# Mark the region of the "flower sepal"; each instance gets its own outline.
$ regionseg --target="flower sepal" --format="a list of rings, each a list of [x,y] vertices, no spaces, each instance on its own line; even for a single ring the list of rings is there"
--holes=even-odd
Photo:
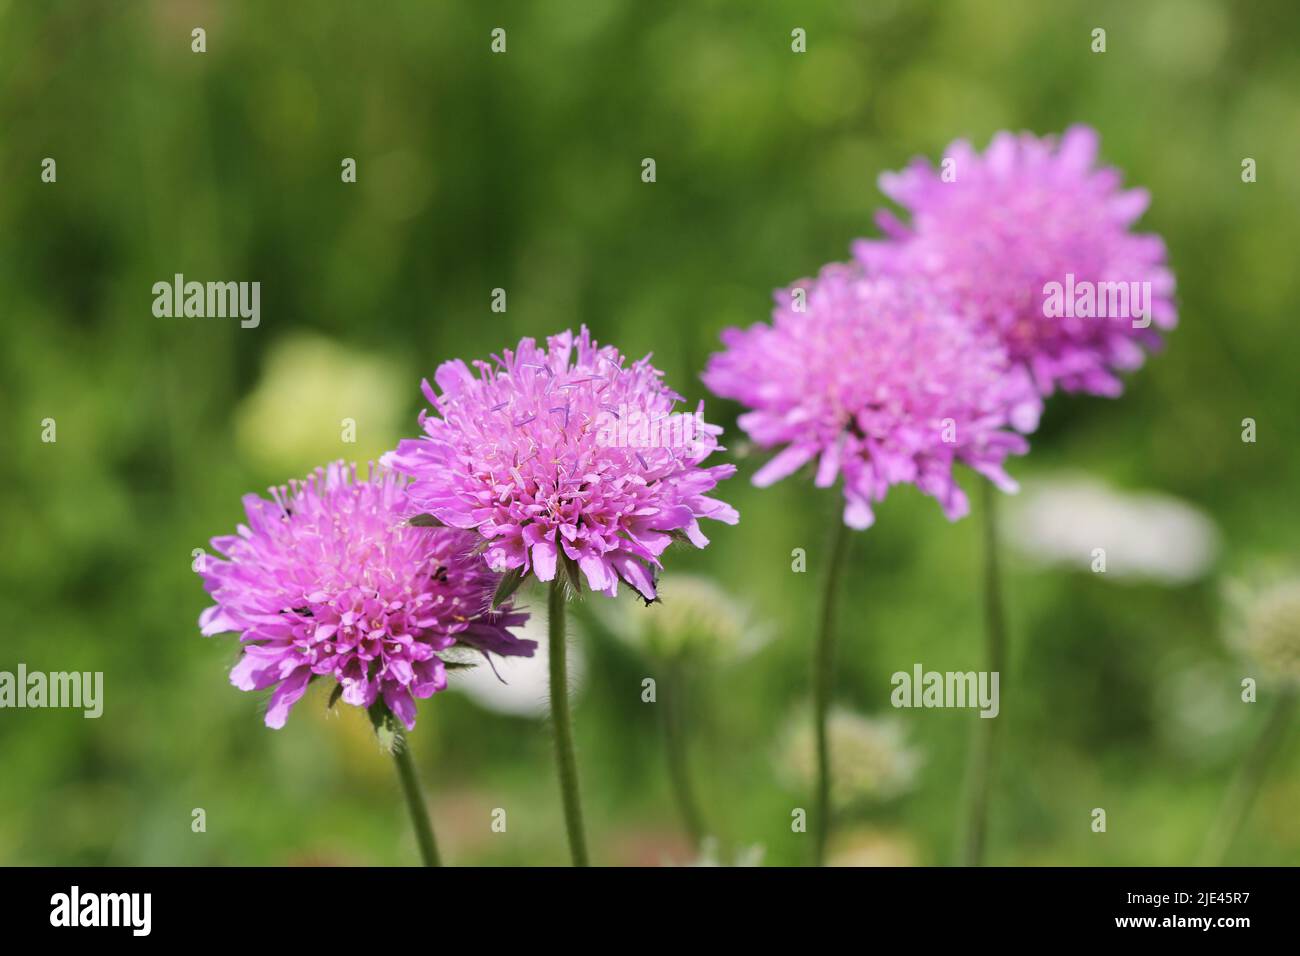
[[[378,700],[368,708],[367,712],[376,734],[376,738],[382,751],[389,754],[396,754],[404,745],[403,727],[400,722],[392,713],[382,700]]]
[[[414,527],[447,527],[447,525],[435,516],[429,513],[421,513],[408,518],[405,523],[409,526]]]
[[[582,575],[578,562],[560,549],[560,563],[564,569],[565,577],[570,593],[570,597],[579,598],[582,593]]]
[[[508,570],[503,574],[491,600],[491,610],[496,611],[515,593],[523,582],[526,573],[522,567],[516,567]]]

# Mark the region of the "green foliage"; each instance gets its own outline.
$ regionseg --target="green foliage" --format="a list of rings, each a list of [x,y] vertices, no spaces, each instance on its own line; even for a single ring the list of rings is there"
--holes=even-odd
[[[1222,571],[1295,548],[1297,467],[1295,343],[1300,149],[1300,8],[1288,3],[1147,2],[649,3],[633,2],[294,4],[234,0],[186,15],[174,4],[0,4],[0,401],[1,669],[104,671],[106,710],[98,721],[70,711],[0,710],[0,862],[28,864],[412,863],[416,853],[392,770],[365,717],[315,686],[281,732],[262,727],[259,697],[228,685],[236,640],[200,638],[195,621],[206,604],[191,554],[241,521],[240,497],[339,457],[375,454],[416,429],[420,379],[449,357],[484,358],[517,339],[584,323],[634,357],[650,352],[691,408],[705,393],[697,377],[722,328],[764,319],[772,290],[848,254],[850,240],[873,231],[877,175],[965,134],[982,146],[999,127],[1051,132],[1083,120],[1101,130],[1103,155],[1154,196],[1142,226],[1167,238],[1183,322],[1117,401],[1054,397],[1030,457],[1010,467],[1022,479],[1065,467],[1180,496],[1209,512],[1223,532]],[[1253,706],[1212,745],[1172,718],[1160,688],[1185,667],[1201,667],[1230,695],[1243,674],[1221,642],[1216,581],[1171,588],[1009,562],[1006,576],[1012,663],[1003,681],[1003,754],[991,830],[992,863],[1173,864],[1192,862],[1243,747],[1265,718]],[[760,492],[747,483],[758,462],[735,428],[736,407],[709,401],[742,473],[718,491],[743,514],[703,552],[675,547],[662,583],[669,601],[674,570],[711,575],[772,626],[773,640],[735,669],[701,675],[691,727],[700,803],[728,849],[762,843],[768,864],[805,861],[808,838],[790,832],[790,811],[810,799],[784,783],[772,755],[788,716],[806,702],[817,581],[836,497],[797,479]],[[889,675],[918,661],[943,670],[980,666],[978,528],[972,519],[949,526],[932,502],[902,490],[855,541],[840,620],[836,700],[865,713],[888,711]],[[422,704],[412,746],[448,863],[558,864],[567,859],[546,724],[485,712],[454,690]],[[593,859],[605,863],[684,859],[653,706],[639,699],[647,667],[613,642],[579,633],[588,672],[574,715]],[[917,710],[907,720],[925,763],[912,794],[849,821],[845,833],[883,860],[949,861],[971,713]],[[1294,733],[1283,748],[1232,860],[1300,863],[1300,758]],[[261,281],[261,323],[153,317],[150,287],[179,273],[202,280]],[[348,353],[403,383],[405,403],[357,415],[358,444],[344,444],[329,398]],[[303,391],[264,391],[275,352],[306,333],[337,348],[298,366]],[[508,808],[509,834],[490,832],[492,808]],[[1089,831],[1091,808],[1107,808],[1108,834]],[[508,53],[490,53],[490,30],[508,29]],[[810,573],[791,573],[791,549],[807,549]],[[207,29],[207,53],[190,52],[190,29]],[[1107,53],[1089,51],[1094,26],[1108,29]],[[1239,440],[1244,417],[1260,423],[1257,444]],[[1240,181],[1242,158],[1258,160],[1258,183]],[[57,183],[40,182],[42,158],[57,159]],[[193,807],[207,810],[207,832],[190,832]],[[807,30],[807,53],[791,52],[792,28]],[[491,311],[492,289],[508,290],[508,312]],[[57,420],[57,443],[40,442],[44,418]],[[656,159],[657,182],[640,181],[644,157]],[[347,157],[358,162],[355,184],[339,175]],[[542,590],[515,597],[543,609]]]

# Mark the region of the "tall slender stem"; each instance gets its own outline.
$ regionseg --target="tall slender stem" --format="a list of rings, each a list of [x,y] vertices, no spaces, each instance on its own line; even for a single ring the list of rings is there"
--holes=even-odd
[[[960,862],[967,866],[983,865],[987,841],[987,823],[993,783],[998,731],[996,718],[978,718],[973,727],[965,812],[965,823]],[[983,480],[981,484],[984,565],[983,576],[984,624],[987,671],[1001,674],[1004,669],[1007,643],[1000,577],[997,512],[997,490],[991,481]]]
[[[424,866],[436,867],[441,865],[434,835],[427,809],[409,751],[407,742],[403,737],[394,742],[393,752],[400,780],[414,828]]]
[[[1285,689],[1274,704],[1265,724],[1230,785],[1219,813],[1204,846],[1201,861],[1203,865],[1222,865],[1259,791],[1271,757],[1279,745],[1294,711],[1297,699],[1294,691]]]
[[[670,778],[677,806],[693,847],[698,849],[705,832],[705,828],[691,781],[686,730],[686,701],[685,670],[680,659],[675,659],[669,665],[663,716],[663,724]]]
[[[557,574],[550,587],[548,609],[550,696],[557,767],[561,788],[569,846],[573,865],[584,867],[589,865],[583,823],[569,704],[566,658],[566,633],[565,622],[566,600],[562,575]]]
[[[831,769],[827,725],[834,661],[834,611],[839,580],[850,533],[837,509],[828,564],[825,570],[819,625],[813,656],[813,696],[817,765],[816,793],[813,817],[814,865],[820,866],[824,863],[826,846],[831,827]]]

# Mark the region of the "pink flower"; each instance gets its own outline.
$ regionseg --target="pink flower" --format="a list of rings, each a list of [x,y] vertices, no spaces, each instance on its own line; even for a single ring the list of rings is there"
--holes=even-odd
[[[938,500],[950,521],[965,515],[969,501],[952,476],[953,462],[962,461],[1010,492],[1016,486],[1001,468],[1006,455],[1025,453],[1028,442],[1007,425],[1027,432],[1036,426],[1042,403],[1024,371],[1009,367],[1003,348],[993,336],[954,315],[920,285],[868,278],[858,265],[826,266],[818,277],[777,293],[772,323],[723,331],[724,351],[711,357],[703,380],[718,395],[738,400],[750,409],[738,422],[759,447],[782,450],[754,475],[754,485],[768,486],[816,458],[816,486],[827,487],[844,477],[844,522],[855,529],[869,528],[874,519],[871,503],[882,500],[891,485],[909,483]]]
[[[1143,348],[1160,345],[1158,330],[1175,326],[1174,277],[1166,265],[1165,243],[1157,236],[1129,231],[1148,206],[1146,190],[1121,190],[1118,170],[1094,167],[1099,143],[1095,130],[1074,125],[1059,140],[999,132],[982,156],[963,140],[953,143],[945,154],[946,173],[917,158],[905,171],[880,176],[881,191],[911,212],[910,226],[883,210],[877,218],[888,239],[855,243],[854,254],[871,272],[928,282],[966,317],[996,331],[1014,362],[1025,364],[1044,396],[1060,385],[1063,389],[1116,397],[1123,388],[1113,371],[1137,368],[1144,360]]]
[[[655,598],[655,573],[664,550],[678,533],[700,548],[709,543],[698,525],[701,517],[736,524],[737,511],[706,494],[735,471],[734,465],[700,466],[717,448],[719,429],[702,421],[702,403],[693,415],[673,411],[682,398],[665,387],[648,357],[628,365],[613,346],[597,347],[584,326],[576,338],[570,331],[549,337],[543,349],[529,337],[491,362],[475,361],[476,375],[460,359],[442,364],[435,375],[440,395],[425,381],[421,385],[434,413],[420,415],[425,438],[403,441],[383,459],[386,465],[415,478],[409,490],[415,505],[451,527],[477,530],[488,542],[484,555],[492,570],[533,572],[540,581],[553,580],[560,560],[572,561],[593,589],[614,596],[621,578],[649,601]]]
[[[335,462],[304,480],[271,489],[271,501],[252,494],[243,499],[249,522],[232,535],[213,539],[212,545],[225,559],[202,556],[198,570],[216,603],[199,617],[203,635],[241,631],[242,655],[231,673],[231,682],[244,691],[274,687],[265,724],[279,729],[312,679],[326,675],[338,681],[344,702],[366,708],[380,698],[409,730],[415,725],[415,698],[426,698],[446,687],[446,668],[438,653],[458,644],[503,655],[532,656],[536,643],[515,638],[508,629],[522,624],[528,616],[507,605],[492,613],[488,608],[498,580],[473,553],[474,536],[453,529],[406,526],[404,519],[411,511],[403,478],[372,468],[369,480],[358,480],[355,467]]]

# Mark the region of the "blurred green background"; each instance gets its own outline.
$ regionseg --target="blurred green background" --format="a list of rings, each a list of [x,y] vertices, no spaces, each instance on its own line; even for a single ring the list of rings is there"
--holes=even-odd
[[[1003,752],[992,815],[990,861],[1005,864],[1178,864],[1192,862],[1242,752],[1263,724],[1265,706],[1239,703],[1238,681],[1255,673],[1225,645],[1221,584],[1258,561],[1294,554],[1297,533],[1296,249],[1300,247],[1300,9],[1288,2],[725,2],[47,3],[0,0],[0,437],[0,669],[104,671],[106,710],[98,721],[70,711],[0,710],[0,862],[16,864],[412,863],[417,857],[390,765],[356,711],[327,717],[323,687],[300,703],[282,732],[261,726],[262,701],[227,684],[235,638],[200,639],[195,620],[206,604],[190,555],[242,519],[239,497],[338,457],[366,459],[416,430],[420,379],[448,357],[472,358],[580,323],[633,357],[649,352],[691,404],[706,394],[697,378],[723,327],[765,319],[772,288],[812,273],[873,230],[877,174],[967,135],[981,147],[1001,127],[1051,133],[1082,120],[1101,131],[1103,158],[1154,195],[1141,227],[1165,235],[1178,279],[1181,326],[1116,401],[1054,397],[1030,455],[1010,465],[1028,489],[1064,473],[1178,497],[1217,530],[1218,549],[1178,581],[1045,564],[1009,549],[1007,588],[1013,655],[1002,685]],[[770,633],[762,648],[736,662],[696,669],[688,724],[701,803],[725,859],[759,845],[765,864],[804,862],[808,837],[790,832],[790,811],[809,799],[784,768],[780,740],[807,700],[809,650],[823,553],[839,497],[798,478],[756,491],[732,404],[708,401],[742,469],[719,493],[742,511],[740,526],[707,528],[714,545],[672,554],[664,590],[683,572],[715,579]],[[933,502],[899,488],[855,543],[841,620],[836,699],[859,714],[896,717],[921,763],[906,794],[847,811],[833,854],[860,862],[949,863],[973,711],[893,711],[887,702],[894,670],[980,667],[978,517],[948,525]],[[498,712],[457,690],[423,703],[412,742],[448,862],[552,865],[567,860],[546,722]],[[602,864],[684,862],[693,856],[672,808],[657,711],[641,701],[641,679],[657,672],[628,644],[591,630],[575,636],[586,667],[574,714],[593,858]],[[1241,863],[1300,863],[1300,734],[1288,735],[1230,860]],[[173,277],[261,282],[261,324],[153,317],[151,285]],[[793,548],[808,549],[809,573],[791,573]],[[1107,29],[1107,53],[1090,52],[1092,28]],[[1258,183],[1240,181],[1242,158],[1258,161]],[[207,29],[207,53],[191,53],[192,28]],[[1091,832],[1092,808],[1108,810],[1108,832]],[[57,183],[40,181],[42,158],[57,159]],[[507,53],[489,52],[494,27],[507,30]],[[356,158],[358,182],[340,182],[343,158]],[[1241,442],[1242,418],[1258,421],[1258,442]],[[507,833],[491,832],[492,809],[508,810]],[[657,183],[641,182],[642,158],[656,159]],[[807,53],[791,52],[793,28],[807,30]],[[488,308],[496,287],[508,292],[506,314]],[[341,441],[342,418],[357,421],[357,443]],[[206,810],[206,833],[191,832],[191,809]],[[56,419],[57,443],[40,441],[44,418]]]

